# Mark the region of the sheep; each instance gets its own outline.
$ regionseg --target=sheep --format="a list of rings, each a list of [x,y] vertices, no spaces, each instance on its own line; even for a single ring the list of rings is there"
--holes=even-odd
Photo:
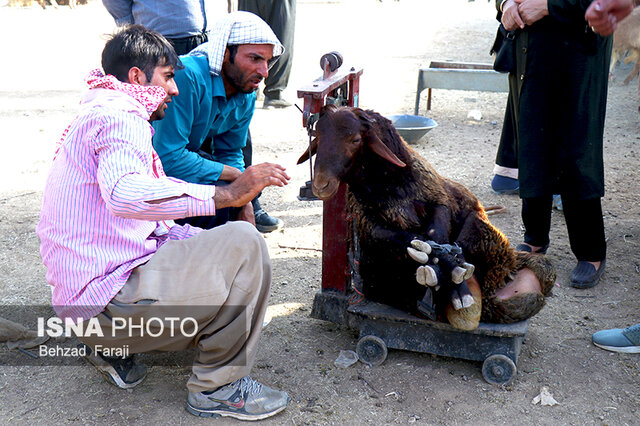
[[[625,63],[635,62],[635,66],[622,83],[626,85],[638,75],[640,71],[640,8],[636,8],[630,15],[620,22],[613,36],[613,43],[610,70],[611,75],[617,62],[624,60]],[[639,84],[638,93],[640,97],[640,82]]]
[[[490,223],[480,202],[467,188],[438,174],[433,167],[402,140],[390,121],[374,111],[328,105],[324,108],[316,125],[316,133],[309,150],[300,157],[298,165],[316,153],[315,169],[312,179],[313,192],[322,200],[331,199],[342,182],[347,183],[347,209],[354,222],[359,249],[359,272],[363,282],[363,293],[367,299],[387,304],[414,314],[449,321],[455,328],[474,330],[480,322],[512,323],[523,320],[537,313],[544,304],[544,297],[551,291],[555,278],[555,269],[544,256],[514,251],[506,237]],[[420,306],[429,305],[432,296],[435,303],[434,316]],[[423,264],[416,269],[416,260]]]

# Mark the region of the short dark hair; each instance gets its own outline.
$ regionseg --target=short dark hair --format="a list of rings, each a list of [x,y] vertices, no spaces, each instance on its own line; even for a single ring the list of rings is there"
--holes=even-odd
[[[105,73],[112,75],[122,82],[128,82],[128,72],[133,67],[138,67],[144,72],[148,80],[151,80],[155,67],[170,65],[177,69],[181,69],[183,67],[172,45],[160,34],[141,25],[134,24],[122,28],[112,35],[105,45],[102,55],[102,66]]]
[[[228,49],[230,54],[229,59],[230,63],[232,63],[233,64],[235,60],[235,57],[237,53],[239,45],[227,45],[227,49]]]

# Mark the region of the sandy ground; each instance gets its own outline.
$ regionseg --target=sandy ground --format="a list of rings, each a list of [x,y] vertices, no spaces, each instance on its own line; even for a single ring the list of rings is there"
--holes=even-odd
[[[491,386],[482,379],[481,363],[417,353],[391,350],[385,363],[375,368],[359,363],[344,370],[333,365],[340,350],[354,349],[358,332],[309,317],[314,295],[321,285],[321,203],[297,201],[298,188],[308,179],[308,167],[294,165],[307,143],[299,112],[295,108],[279,111],[257,109],[252,128],[256,161],[275,161],[284,165],[293,178],[288,188],[266,190],[262,201],[270,213],[285,220],[285,229],[265,236],[274,263],[270,315],[272,319],[264,333],[253,377],[291,394],[291,406],[266,424],[515,424],[532,425],[639,424],[640,357],[605,352],[590,345],[590,335],[601,328],[622,327],[638,322],[639,260],[638,114],[635,82],[626,87],[619,84],[630,69],[621,67],[611,83],[605,140],[607,194],[603,202],[608,240],[608,266],[599,286],[582,291],[568,287],[568,276],[575,262],[569,248],[562,212],[554,212],[550,257],[558,269],[558,283],[544,310],[531,321],[518,362],[517,378],[509,387]],[[5,153],[0,159],[0,299],[2,305],[50,304],[35,233],[44,181],[56,141],[75,114],[84,75],[99,62],[105,34],[113,30],[113,22],[98,0],[74,9],[0,8],[0,127]],[[360,93],[361,105],[385,114],[413,112],[418,68],[429,61],[491,62],[488,53],[497,25],[491,2],[415,0],[388,1],[362,0],[323,1],[299,0],[293,74],[287,94],[293,101],[297,89],[320,75],[319,57],[334,49],[344,54],[346,64],[364,68]],[[95,370],[81,363],[73,367],[0,366],[0,423],[74,424],[202,424],[212,421],[194,418],[184,410],[185,388],[190,369],[179,363],[169,367],[162,356],[150,355],[144,357],[151,369],[146,382],[129,392],[110,387]],[[431,112],[423,95],[421,113],[435,119],[440,125],[414,146],[444,175],[464,183],[487,205],[504,205],[508,211],[492,220],[516,245],[522,236],[518,197],[492,194],[489,185],[507,94],[435,90]],[[532,405],[533,399],[545,385],[560,404],[553,406]],[[481,110],[483,117],[478,121],[466,119],[470,110]]]

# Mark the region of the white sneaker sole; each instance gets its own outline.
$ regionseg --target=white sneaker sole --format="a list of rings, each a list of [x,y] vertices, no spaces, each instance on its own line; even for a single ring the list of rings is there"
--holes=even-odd
[[[603,345],[593,342],[595,346],[610,351],[622,353],[640,353],[640,346],[632,346],[620,347]]]
[[[236,412],[232,412],[224,410],[217,411],[215,410],[206,410],[195,407],[188,402],[186,408],[189,413],[199,417],[212,417],[216,418],[221,417],[230,417],[247,421],[254,421],[266,419],[277,414],[285,409],[289,405],[287,404],[271,412],[259,414],[247,414]]]

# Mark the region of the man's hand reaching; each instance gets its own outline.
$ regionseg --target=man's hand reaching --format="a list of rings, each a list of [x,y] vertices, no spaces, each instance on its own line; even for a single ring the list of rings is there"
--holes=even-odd
[[[216,208],[235,207],[243,207],[259,194],[263,189],[269,186],[282,186],[287,185],[290,178],[285,172],[285,168],[277,164],[271,163],[263,163],[255,165],[249,166],[243,173],[227,186],[217,187],[214,199],[216,204]]]

